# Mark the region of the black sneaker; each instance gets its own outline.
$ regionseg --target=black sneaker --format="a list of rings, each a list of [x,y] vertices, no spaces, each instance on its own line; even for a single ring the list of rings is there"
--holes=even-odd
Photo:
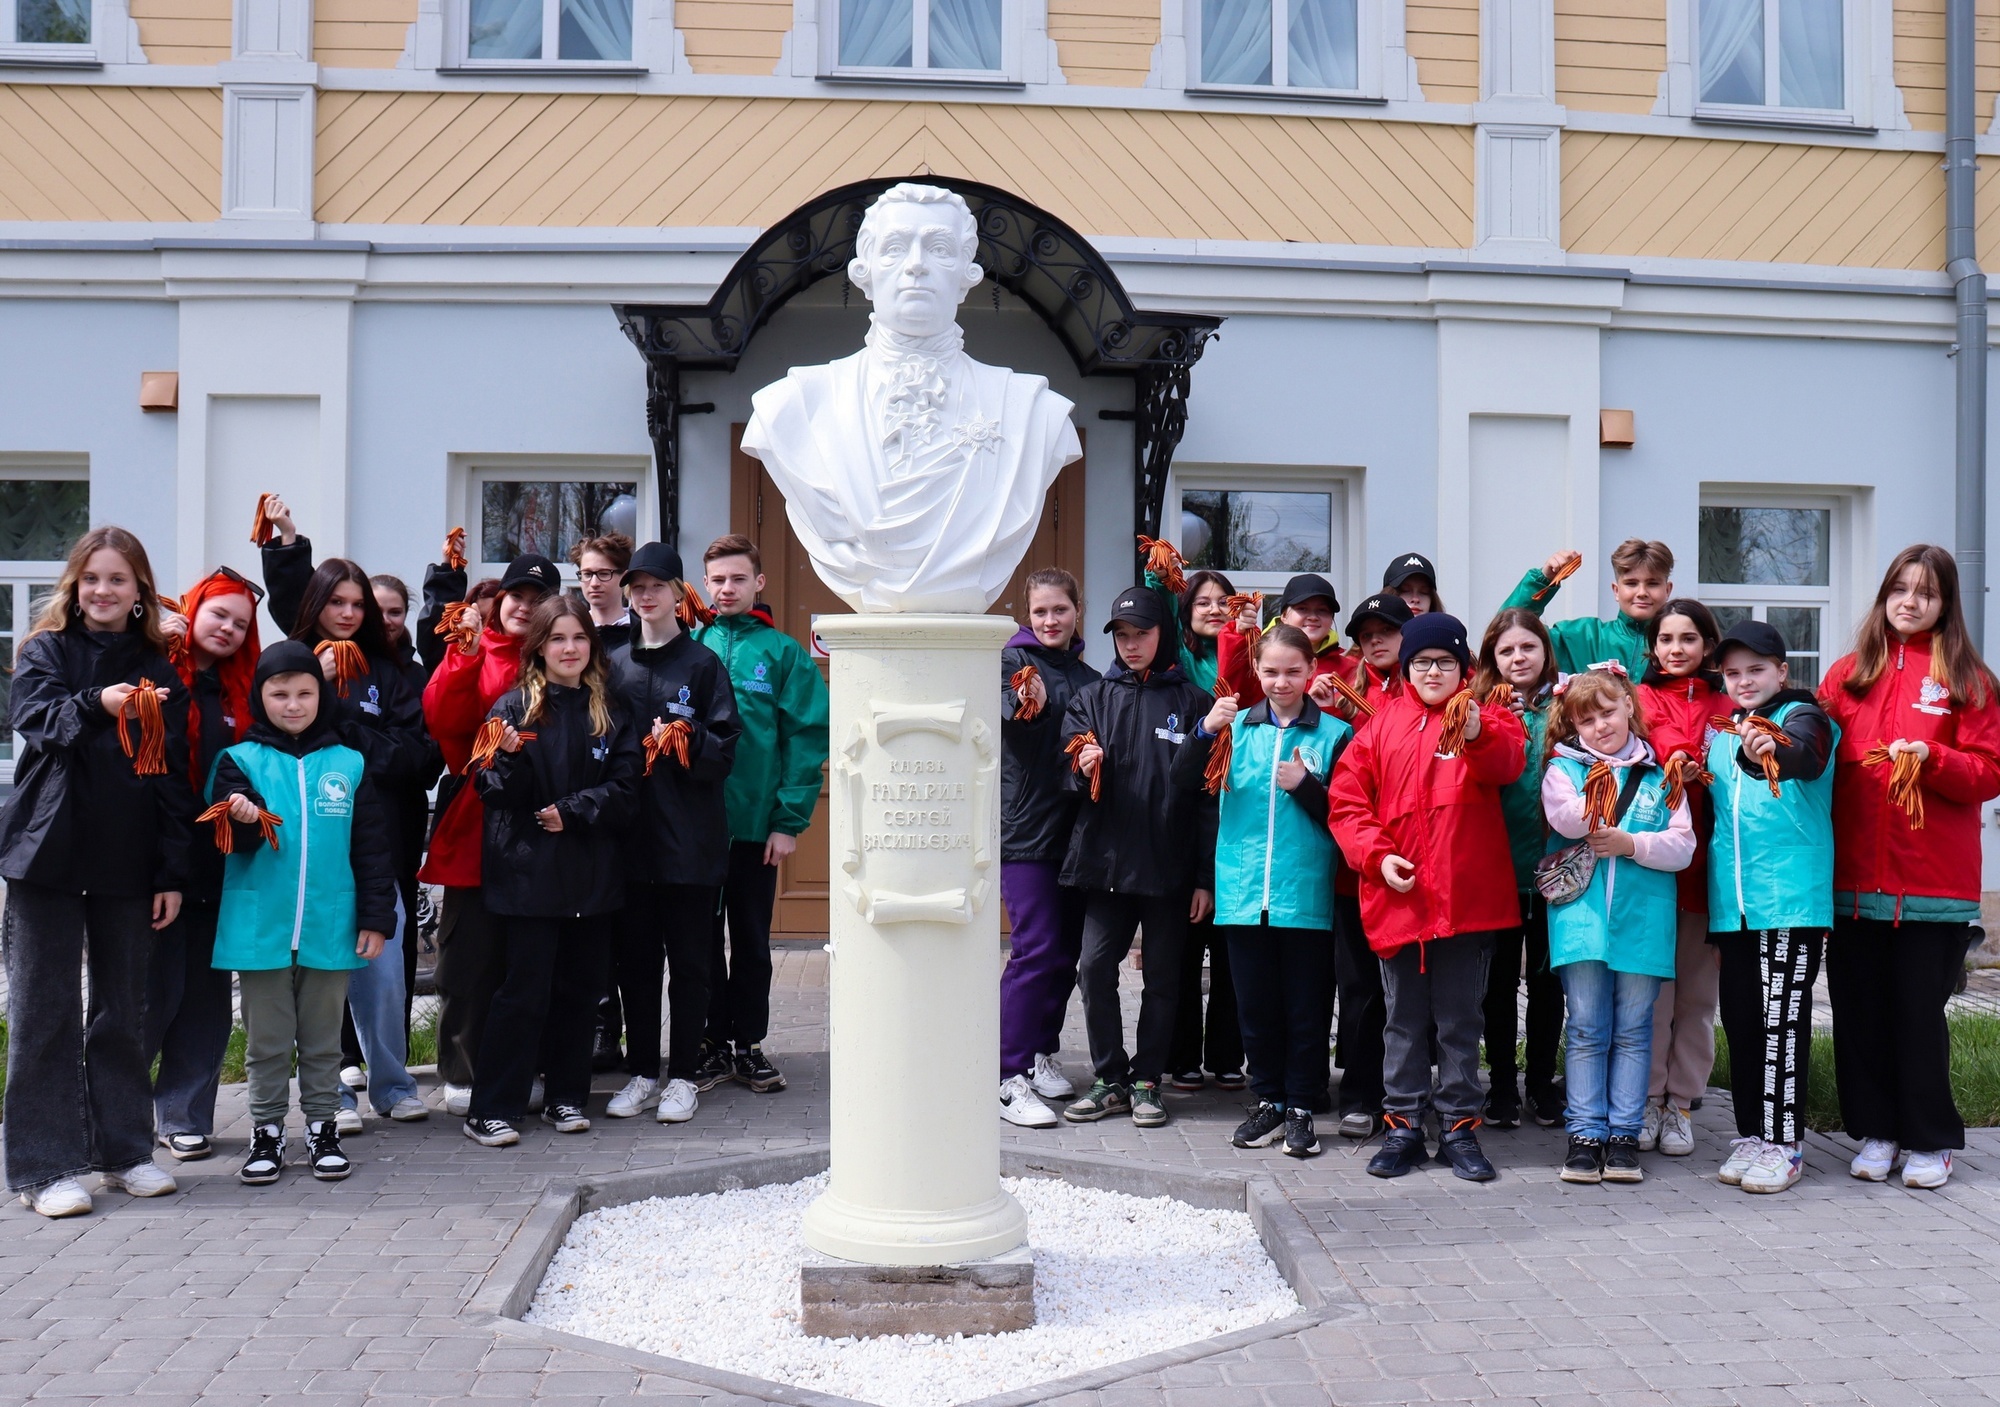
[[[753,1044],[737,1051],[734,1061],[734,1077],[755,1092],[774,1092],[786,1088],[786,1079],[764,1055],[760,1045]]]
[[[1371,1175],[1383,1178],[1393,1178],[1403,1176],[1428,1160],[1428,1150],[1422,1129],[1411,1125],[1406,1119],[1396,1115],[1385,1115],[1386,1133],[1381,1147],[1369,1163],[1366,1170]]]
[[[1612,1135],[1605,1146],[1602,1182],[1637,1183],[1643,1181],[1644,1175],[1640,1163],[1637,1137],[1630,1135]]]
[[[704,1041],[702,1049],[702,1055],[692,1082],[698,1091],[705,1093],[732,1079],[735,1074],[735,1061],[726,1046],[717,1046]]]
[[[1266,1146],[1284,1137],[1287,1122],[1285,1110],[1279,1105],[1268,1102],[1260,1102],[1252,1110],[1244,1122],[1235,1130],[1231,1141],[1235,1147],[1245,1149]]]
[[[1603,1181],[1606,1153],[1604,1143],[1595,1139],[1573,1135],[1569,1138],[1567,1155],[1559,1175],[1562,1181],[1583,1184],[1595,1184]]]
[[[1484,1121],[1488,1126],[1504,1130],[1519,1129],[1522,1114],[1521,1103],[1510,1081],[1491,1090],[1485,1106]]]
[[[489,1118],[467,1118],[464,1125],[465,1135],[485,1147],[502,1147],[518,1143],[519,1135],[513,1126],[505,1120]]]
[[[1312,1115],[1309,1110],[1293,1108],[1286,1112],[1284,1128],[1284,1153],[1288,1156],[1302,1159],[1316,1155],[1321,1149],[1315,1132]]]
[[[271,1124],[254,1127],[248,1156],[238,1175],[241,1182],[248,1185],[263,1185],[277,1181],[283,1170],[287,1144],[281,1125]]]
[[[1191,1069],[1175,1073],[1171,1077],[1170,1082],[1173,1088],[1184,1091],[1199,1091],[1205,1086],[1205,1076],[1200,1068]]]
[[[352,1172],[352,1164],[342,1150],[337,1125],[332,1119],[308,1124],[308,1149],[307,1162],[313,1177],[318,1180],[335,1181],[345,1179]]]
[[[1527,1100],[1528,1109],[1535,1123],[1542,1128],[1555,1127],[1564,1121],[1563,1099],[1553,1088],[1529,1089]]]
[[[568,1134],[587,1132],[590,1127],[590,1121],[581,1107],[572,1104],[555,1103],[546,1105],[540,1115],[542,1121],[552,1126],[557,1132]]]
[[[624,1054],[615,1036],[605,1029],[600,1029],[592,1055],[591,1069],[597,1074],[621,1068],[624,1060]]]
[[[1494,1180],[1498,1174],[1482,1150],[1475,1133],[1480,1121],[1476,1118],[1466,1118],[1457,1121],[1441,1135],[1437,1158],[1438,1163],[1450,1166],[1455,1176],[1465,1180],[1484,1182]]]
[[[1248,1081],[1241,1069],[1231,1069],[1214,1074],[1214,1080],[1218,1089],[1228,1092],[1240,1091],[1246,1087]]]
[[[209,1158],[213,1150],[208,1138],[198,1133],[183,1132],[163,1135],[159,1139],[160,1144],[178,1161],[194,1161]]]

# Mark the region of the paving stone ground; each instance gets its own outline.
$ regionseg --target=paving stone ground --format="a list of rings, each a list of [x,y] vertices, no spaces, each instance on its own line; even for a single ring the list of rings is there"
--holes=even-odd
[[[1697,1118],[1700,1146],[1687,1160],[1648,1156],[1642,1187],[1570,1188],[1556,1181],[1557,1132],[1488,1133],[1500,1180],[1476,1187],[1435,1168],[1389,1183],[1364,1176],[1365,1151],[1329,1138],[1326,1155],[1305,1163],[1228,1146],[1241,1098],[1211,1092],[1170,1096],[1173,1124],[1144,1133],[1123,1122],[1006,1133],[1017,1142],[1181,1165],[1268,1171],[1317,1229],[1354,1293],[1353,1313],[1313,1329],[1060,1400],[1064,1407],[1244,1407],[1443,1402],[1699,1407],[1866,1403],[1889,1407],[1976,1403],[2000,1398],[2000,1133],[1978,1132],[1941,1194],[1862,1184],[1846,1177],[1847,1139],[1814,1137],[1806,1183],[1779,1197],[1751,1197],[1714,1182],[1731,1119],[1726,1095],[1713,1091]],[[276,1188],[245,1189],[232,1177],[246,1138],[242,1087],[225,1088],[220,1156],[181,1169],[182,1193],[149,1202],[105,1192],[91,1217],[48,1223],[14,1202],[0,1212],[0,1403],[113,1400],[144,1404],[398,1404],[480,1402],[755,1402],[595,1356],[532,1345],[470,1322],[464,1308],[544,1189],[574,1176],[799,1147],[825,1138],[824,955],[792,949],[779,956],[772,1050],[791,1081],[778,1095],[719,1088],[688,1126],[598,1120],[590,1135],[564,1138],[535,1123],[515,1150],[480,1150],[443,1117],[418,1126],[377,1123],[348,1143],[358,1169],[347,1182],[322,1186],[296,1169]],[[901,1072],[879,1091],[922,1117],[921,1073]],[[1075,1019],[1064,1043],[1073,1073],[1085,1067]]]

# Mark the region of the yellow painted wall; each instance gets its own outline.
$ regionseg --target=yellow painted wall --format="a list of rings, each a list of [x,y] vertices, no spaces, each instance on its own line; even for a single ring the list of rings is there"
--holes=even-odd
[[[151,64],[206,65],[227,61],[231,54],[232,5],[229,0],[129,0],[129,11],[138,26],[141,46]]]
[[[1896,0],[1894,8],[1894,77],[1903,94],[1905,110],[1912,126],[1920,130],[1943,131],[1945,127],[1945,0]],[[1976,0],[1976,79],[1979,95],[1976,109],[1981,132],[1993,116],[1995,92],[2000,90],[2000,0]]]
[[[1666,64],[1666,0],[1555,0],[1554,43],[1558,103],[1581,110],[1650,114]]]
[[[1417,66],[1419,84],[1427,101],[1469,103],[1479,100],[1479,0],[1406,0],[1406,45]]]
[[[0,220],[75,221],[208,221],[219,216],[222,110],[220,90],[11,84],[0,84]]]
[[[404,94],[329,92],[319,101],[317,215],[328,222],[583,226],[765,226],[822,190],[879,175],[952,174],[1009,187],[1091,234],[1463,247],[1472,234],[1472,143],[1469,129],[1345,119],[962,104],[558,94]]]
[[[1143,86],[1151,68],[1153,49],[1161,37],[1160,0],[1048,0],[1047,24],[1065,77],[1070,84],[1134,87]]]
[[[793,28],[794,0],[675,0],[675,23],[682,35],[690,68],[701,74],[769,75],[775,72],[785,35]]]
[[[1907,269],[1940,269],[1944,251],[1944,183],[1935,153],[1891,152],[1740,141],[1649,137],[1565,132],[1562,150],[1562,237],[1567,248],[1580,253],[1843,265]]]
[[[394,68],[404,50],[409,30],[417,17],[417,0],[314,0],[314,55],[317,62],[328,67],[371,68]]]

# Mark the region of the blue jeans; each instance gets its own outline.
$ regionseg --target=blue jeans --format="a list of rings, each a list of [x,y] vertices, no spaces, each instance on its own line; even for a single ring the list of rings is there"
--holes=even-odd
[[[211,963],[219,911],[213,904],[185,903],[175,924],[153,936],[149,954],[149,991],[146,1018],[146,1049],[159,1059],[152,1092],[158,1135],[175,1134],[212,1135],[220,1074],[231,1033],[234,1002],[232,971],[214,969]]]
[[[1566,1125],[1570,1136],[1599,1139],[1620,1135],[1636,1137],[1641,1132],[1650,1078],[1653,1005],[1660,987],[1660,978],[1612,971],[1604,961],[1582,961],[1559,967],[1568,1009],[1566,1064]]]
[[[387,1114],[399,1100],[416,1097],[416,1083],[406,1068],[407,1042],[404,1027],[404,968],[402,948],[408,924],[399,893],[396,928],[377,958],[349,974],[347,999],[364,1057],[370,1102],[378,1114]],[[342,1084],[339,1092],[343,1108],[357,1108],[356,1093]]]

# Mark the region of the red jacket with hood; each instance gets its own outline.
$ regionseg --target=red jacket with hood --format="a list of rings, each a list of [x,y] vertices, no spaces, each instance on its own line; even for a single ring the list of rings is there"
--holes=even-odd
[[[1678,751],[1686,752],[1698,769],[1707,755],[1715,715],[1729,716],[1734,707],[1727,695],[1714,687],[1711,677],[1701,674],[1682,677],[1669,676],[1649,666],[1637,691],[1655,755],[1663,762]],[[1704,789],[1690,785],[1687,796],[1697,839],[1694,859],[1676,875],[1678,910],[1702,915],[1708,911],[1707,856],[1714,818]]]
[[[1343,855],[1358,874],[1363,923],[1372,950],[1387,957],[1411,942],[1518,927],[1521,920],[1500,793],[1525,767],[1526,734],[1510,709],[1482,707],[1480,733],[1457,754],[1441,758],[1435,750],[1445,705],[1427,706],[1412,691],[1391,696],[1352,740],[1337,765],[1330,793],[1329,826]],[[1381,862],[1393,852],[1415,866],[1415,884],[1408,894],[1396,894],[1381,877]]]
[[[520,640],[488,625],[479,638],[477,651],[470,656],[455,648],[448,649],[424,691],[424,717],[430,733],[443,755],[447,772],[438,792],[437,815],[427,856],[418,876],[422,881],[461,889],[480,885],[484,821],[484,805],[463,774],[479,730],[494,703],[517,684],[520,666]]]

